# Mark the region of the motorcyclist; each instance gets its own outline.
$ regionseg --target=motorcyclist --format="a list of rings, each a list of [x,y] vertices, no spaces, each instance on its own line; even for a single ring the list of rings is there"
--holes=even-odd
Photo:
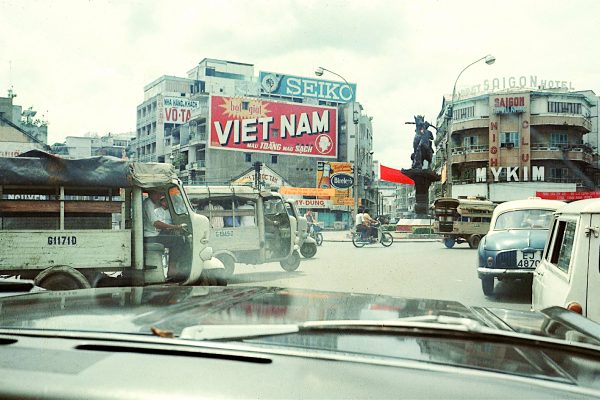
[[[377,231],[378,221],[374,219],[369,215],[368,210],[369,209],[365,209],[362,215],[363,222],[367,228],[368,236],[368,238],[372,240],[376,240],[377,238]]]
[[[314,229],[314,226],[316,219],[313,215],[311,210],[307,210],[305,214],[305,217],[307,221],[308,227],[307,225],[307,230],[310,235]]]

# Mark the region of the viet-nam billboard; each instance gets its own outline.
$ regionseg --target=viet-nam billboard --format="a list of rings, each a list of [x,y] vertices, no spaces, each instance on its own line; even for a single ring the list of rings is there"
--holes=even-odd
[[[353,205],[352,190],[354,183],[353,168],[353,164],[349,162],[335,162],[319,161],[317,164],[316,187],[324,189],[330,188],[335,189],[335,195],[331,197],[333,204],[338,205]]]
[[[313,157],[332,158],[337,157],[337,109],[333,107],[270,101],[255,98],[212,96],[210,104],[210,134],[209,147],[216,149],[234,150],[248,152],[260,152],[274,154],[286,154]]]

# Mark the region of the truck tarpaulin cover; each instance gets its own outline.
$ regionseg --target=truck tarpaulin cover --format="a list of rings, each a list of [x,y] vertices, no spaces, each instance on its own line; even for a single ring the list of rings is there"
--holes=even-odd
[[[21,154],[17,157],[5,158],[0,158],[0,185],[70,186],[117,187],[130,187],[134,186],[151,187],[169,184],[176,175],[173,167],[169,164],[152,163],[144,164],[123,160],[113,157],[105,156],[77,159],[66,159],[38,150],[33,150]]]

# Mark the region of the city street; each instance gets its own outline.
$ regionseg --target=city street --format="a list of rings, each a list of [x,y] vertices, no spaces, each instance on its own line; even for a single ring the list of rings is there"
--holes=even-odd
[[[380,293],[387,295],[455,300],[467,305],[475,305],[526,310],[530,309],[531,289],[526,284],[519,282],[497,282],[495,290],[496,294],[494,298],[487,298],[483,295],[476,271],[476,250],[469,248],[467,244],[456,245],[453,249],[446,249],[441,242],[398,240],[388,249],[378,244],[356,249],[349,241],[328,241],[332,236],[341,237],[333,232],[324,232],[325,241],[313,259],[304,259],[296,272],[284,272],[277,262],[258,266],[237,264],[235,275],[230,279],[230,285],[263,285],[339,291]]]

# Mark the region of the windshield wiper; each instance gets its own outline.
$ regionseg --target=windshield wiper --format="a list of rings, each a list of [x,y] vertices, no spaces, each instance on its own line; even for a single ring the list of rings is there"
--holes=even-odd
[[[393,320],[344,320],[322,321],[310,321],[299,324],[284,324],[238,325],[197,325],[184,328],[179,337],[180,339],[201,340],[250,339],[265,336],[271,336],[304,332],[327,331],[354,331],[384,333],[397,329],[436,329],[449,330],[461,332],[480,332],[485,333],[496,332],[496,329],[488,328],[484,326],[478,321],[466,318],[462,318],[439,315],[410,317]]]
[[[184,328],[179,336],[179,339],[196,340],[213,340],[236,339],[247,339],[265,336],[270,336],[297,333],[300,331],[300,326],[293,324],[260,324],[258,325],[197,325]]]

